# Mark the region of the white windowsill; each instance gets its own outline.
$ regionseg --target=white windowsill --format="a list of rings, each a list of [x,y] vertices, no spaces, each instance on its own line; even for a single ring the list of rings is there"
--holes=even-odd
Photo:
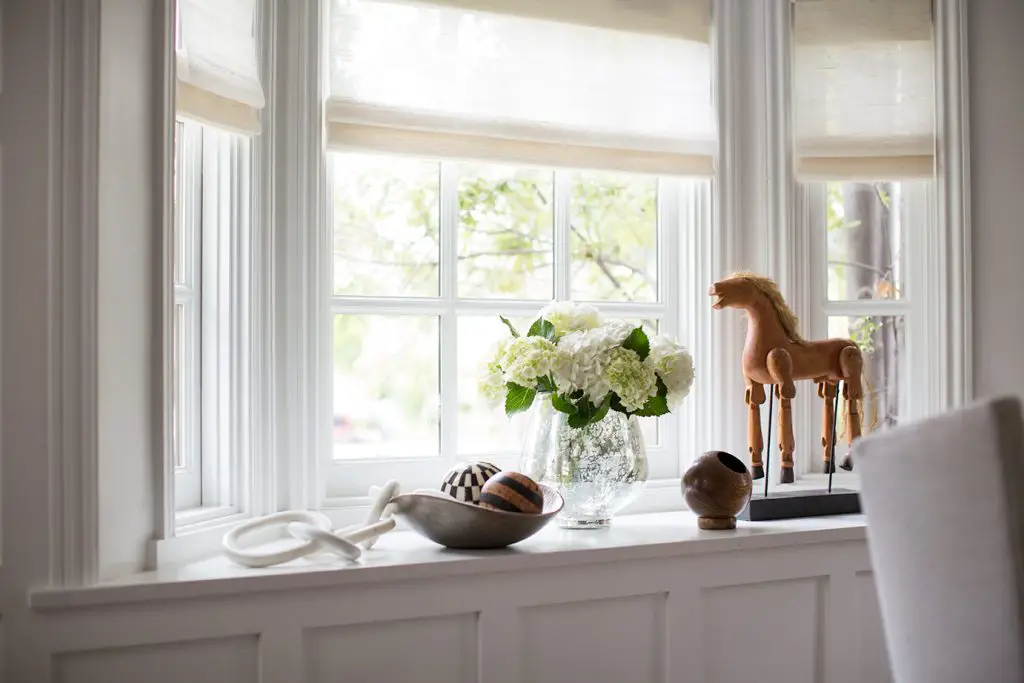
[[[753,523],[740,522],[736,531],[698,531],[695,517],[687,511],[621,516],[608,530],[564,531],[553,523],[534,536],[508,549],[487,551],[461,551],[444,549],[411,531],[399,531],[385,536],[357,562],[351,563],[325,553],[264,570],[239,567],[222,556],[180,566],[158,570],[88,587],[65,589],[36,588],[29,596],[30,607],[36,610],[55,610],[289,590],[328,588],[395,581],[425,580],[455,576],[538,569],[629,560],[640,560],[798,545],[865,540],[865,522],[860,514]]]
[[[194,564],[220,554],[222,536],[233,526],[247,518],[243,513],[212,518],[199,524],[179,527],[174,537],[149,542],[150,566],[161,568]],[[680,493],[680,484],[678,478],[650,480],[642,496],[627,507],[620,516],[686,510]],[[363,522],[373,502],[368,497],[326,499],[321,509],[330,519],[335,529]],[[825,489],[827,477],[819,472],[801,475],[796,483],[777,487],[773,480],[773,491],[819,489]],[[860,490],[857,474],[839,471],[835,477],[835,488]],[[763,480],[755,483],[755,492],[762,490]],[[399,528],[404,528],[404,524],[400,521]]]

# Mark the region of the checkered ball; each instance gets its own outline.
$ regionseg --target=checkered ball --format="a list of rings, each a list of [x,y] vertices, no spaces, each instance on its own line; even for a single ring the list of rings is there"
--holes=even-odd
[[[441,486],[441,491],[459,501],[474,503],[479,503],[481,490],[485,482],[501,470],[491,463],[481,461],[473,463],[455,465],[445,476]]]

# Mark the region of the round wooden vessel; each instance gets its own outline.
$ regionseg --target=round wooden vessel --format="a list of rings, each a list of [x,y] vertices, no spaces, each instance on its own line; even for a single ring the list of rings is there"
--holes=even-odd
[[[752,491],[752,477],[746,465],[733,455],[722,451],[710,451],[705,453],[692,464],[682,478],[682,489],[684,498],[690,510],[698,516],[698,525],[700,529],[717,530],[735,529],[736,525],[736,516],[748,502]]]

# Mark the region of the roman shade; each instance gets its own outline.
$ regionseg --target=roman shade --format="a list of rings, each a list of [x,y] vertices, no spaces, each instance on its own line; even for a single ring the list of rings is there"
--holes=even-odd
[[[260,133],[259,112],[266,102],[258,73],[256,45],[254,34],[254,0],[178,0],[179,26],[177,65],[176,109],[179,116],[244,135],[254,135]]]
[[[798,177],[804,180],[872,180],[926,178],[934,176],[934,51],[930,0],[797,0],[794,5],[794,128]]]
[[[532,165],[573,167],[684,175],[712,175],[716,139],[712,103],[708,5],[706,0],[564,0],[438,0],[431,2],[368,0],[332,0],[329,37],[329,96],[326,104],[327,138],[329,148],[483,160]]]

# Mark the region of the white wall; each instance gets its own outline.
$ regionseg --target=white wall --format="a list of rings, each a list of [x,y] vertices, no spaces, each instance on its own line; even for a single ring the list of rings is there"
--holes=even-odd
[[[1024,394],[1024,262],[1024,80],[1024,3],[1020,0],[968,0],[968,34],[971,134],[971,191],[973,234],[972,285],[975,394],[980,395],[1003,393]]]

